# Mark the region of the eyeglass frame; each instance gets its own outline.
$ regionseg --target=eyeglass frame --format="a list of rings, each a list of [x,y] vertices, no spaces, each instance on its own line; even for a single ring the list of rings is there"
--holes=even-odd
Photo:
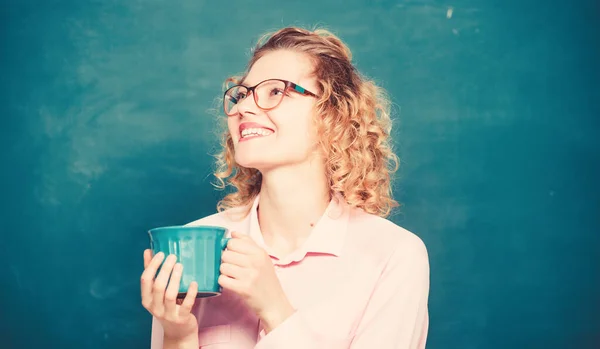
[[[253,86],[246,86],[242,84],[237,84],[230,87],[224,92],[223,97],[223,105],[224,111],[227,116],[232,116],[236,114],[234,113],[229,115],[226,111],[225,105],[228,92],[232,89],[236,87],[243,87],[247,90],[247,94],[252,93],[253,98],[256,106],[265,111],[268,111],[274,109],[280,105],[286,95],[284,94],[280,100],[275,106],[268,108],[263,108],[259,106],[257,98],[257,94],[253,92],[258,86],[265,82],[270,81],[279,81],[284,83],[285,87],[284,92],[291,88],[293,92],[294,91],[302,95],[310,96],[315,98],[319,98],[319,96],[308,90],[299,85],[287,80],[274,78],[272,79],[267,79],[260,82]],[[239,101],[235,103],[236,107],[239,103]]]

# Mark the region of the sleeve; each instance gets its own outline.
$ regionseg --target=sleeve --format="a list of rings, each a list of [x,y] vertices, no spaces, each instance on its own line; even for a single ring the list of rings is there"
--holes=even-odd
[[[335,340],[331,338],[325,338],[318,335],[316,331],[312,328],[313,324],[307,318],[313,314],[307,314],[304,311],[298,310],[281,324],[263,337],[253,349],[347,349],[351,339],[341,339]]]
[[[311,327],[315,321],[310,320],[313,315],[302,310],[297,311],[280,325],[261,339],[255,347],[255,349],[359,349],[424,349],[427,336],[428,326],[429,264],[427,251],[422,241],[415,237],[409,248],[400,248],[392,254],[378,281],[356,328],[352,336],[344,339],[325,338],[317,334]]]
[[[376,348],[383,349],[425,349],[428,329],[428,311],[429,277],[430,276],[428,255],[424,243],[415,236],[415,242],[408,251],[404,249],[393,255],[376,288],[364,313],[356,332],[350,349],[359,349]]]

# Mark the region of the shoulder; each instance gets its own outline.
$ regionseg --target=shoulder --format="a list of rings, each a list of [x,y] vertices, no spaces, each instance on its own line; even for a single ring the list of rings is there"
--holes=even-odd
[[[244,221],[248,214],[246,209],[242,207],[238,208],[232,208],[221,212],[217,212],[201,218],[195,220],[187,223],[185,226],[213,225],[229,227],[231,229],[235,227]]]
[[[352,209],[348,222],[348,241],[350,246],[354,246],[355,251],[359,251],[366,258],[379,265],[386,264],[398,264],[415,267],[419,265],[424,268],[428,268],[428,252],[424,241],[416,234],[386,218],[367,213],[360,209]]]

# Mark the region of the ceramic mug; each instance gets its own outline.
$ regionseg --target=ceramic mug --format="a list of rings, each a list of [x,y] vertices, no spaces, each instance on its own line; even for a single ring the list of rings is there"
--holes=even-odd
[[[166,257],[171,254],[177,255],[177,261],[183,265],[183,269],[177,298],[184,298],[191,282],[195,280],[198,284],[198,292],[195,298],[206,298],[220,295],[222,290],[218,282],[220,274],[221,256],[230,238],[226,237],[228,229],[223,227],[201,225],[197,226],[170,226],[153,228],[148,231],[151,249],[154,255],[162,251]]]

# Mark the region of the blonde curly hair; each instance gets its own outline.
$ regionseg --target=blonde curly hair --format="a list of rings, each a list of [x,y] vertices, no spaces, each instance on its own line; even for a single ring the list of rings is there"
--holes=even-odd
[[[289,27],[265,35],[259,39],[246,68],[247,73],[256,61],[269,52],[277,50],[289,50],[305,54],[312,60],[319,89],[315,124],[326,163],[326,177],[329,181],[330,195],[340,194],[349,205],[382,217],[387,217],[398,204],[392,197],[391,176],[398,169],[399,161],[392,149],[390,135],[392,123],[390,117],[390,103],[386,92],[372,81],[362,76],[351,63],[351,53],[348,47],[336,36],[326,29],[316,29],[312,31],[295,27]],[[214,174],[218,182],[216,186],[221,189],[231,185],[235,190],[224,197],[216,206],[219,212],[232,208],[244,207],[249,210],[254,199],[260,192],[262,176],[258,170],[237,165],[234,159],[234,144],[226,128],[222,135],[222,151],[216,156],[217,168]],[[230,77],[226,82],[237,82],[242,77]]]

